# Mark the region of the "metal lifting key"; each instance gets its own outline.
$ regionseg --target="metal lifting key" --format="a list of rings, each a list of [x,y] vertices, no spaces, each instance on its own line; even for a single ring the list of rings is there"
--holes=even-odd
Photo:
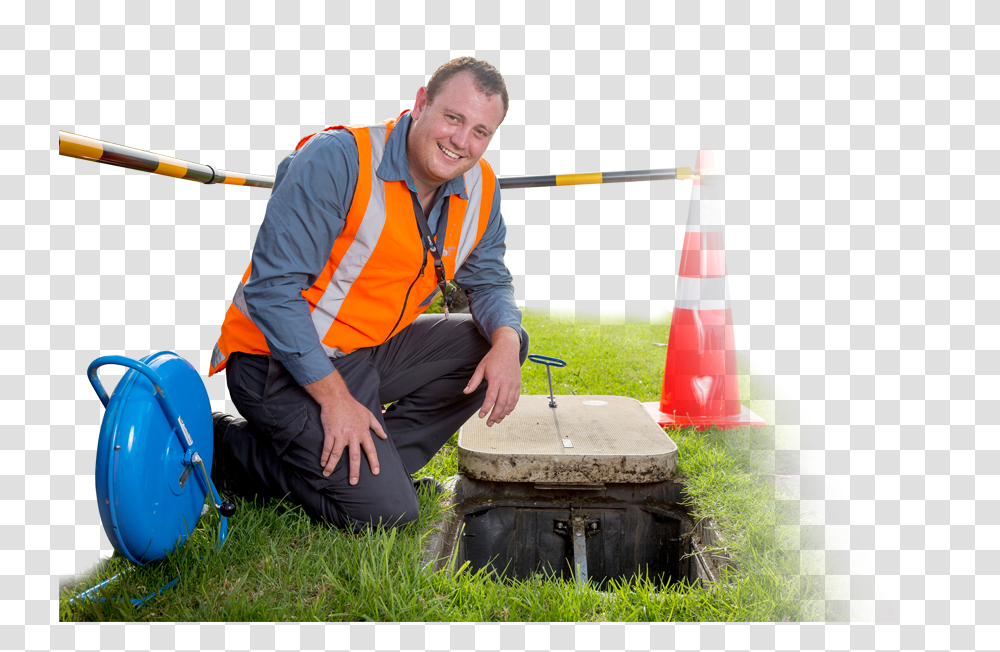
[[[551,367],[554,366],[560,368],[566,367],[566,362],[557,358],[533,354],[528,356],[528,359],[533,362],[546,365],[546,369],[548,377],[548,381],[550,392],[550,400],[549,407],[553,408],[557,407],[554,396],[551,373]]]

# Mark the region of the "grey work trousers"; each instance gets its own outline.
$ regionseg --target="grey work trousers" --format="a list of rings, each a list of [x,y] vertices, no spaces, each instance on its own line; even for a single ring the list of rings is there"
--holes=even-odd
[[[338,527],[357,531],[369,524],[398,525],[417,520],[418,501],[410,476],[424,466],[485,400],[486,380],[469,396],[462,392],[490,346],[467,315],[456,315],[447,321],[440,315],[423,315],[382,345],[361,349],[332,361],[354,398],[378,417],[389,439],[383,440],[371,432],[380,467],[379,475],[373,476],[366,456],[362,450],[359,480],[353,487],[348,480],[348,455],[345,449],[332,475],[324,478],[320,461],[324,439],[319,404],[299,385],[281,363],[270,356],[233,353],[226,366],[227,383],[233,402],[246,421],[236,420],[227,428],[219,451],[223,481],[230,490],[246,497],[285,497],[301,505],[310,517]],[[521,343],[520,362],[523,366],[529,349],[526,335]],[[395,402],[383,415],[381,405]]]

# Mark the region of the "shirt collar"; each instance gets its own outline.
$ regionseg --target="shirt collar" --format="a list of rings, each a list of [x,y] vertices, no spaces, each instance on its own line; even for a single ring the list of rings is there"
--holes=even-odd
[[[384,181],[404,181],[412,192],[417,192],[410,172],[406,149],[406,137],[411,121],[410,113],[407,109],[400,115],[388,138],[383,156],[376,173],[378,177]],[[440,187],[439,198],[455,194],[459,195],[462,199],[468,199],[465,190],[464,174],[446,182]]]

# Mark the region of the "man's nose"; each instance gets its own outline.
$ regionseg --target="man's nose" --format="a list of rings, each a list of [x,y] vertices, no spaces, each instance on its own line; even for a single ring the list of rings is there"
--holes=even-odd
[[[464,150],[468,146],[471,135],[471,129],[460,125],[452,134],[451,139],[455,146]]]

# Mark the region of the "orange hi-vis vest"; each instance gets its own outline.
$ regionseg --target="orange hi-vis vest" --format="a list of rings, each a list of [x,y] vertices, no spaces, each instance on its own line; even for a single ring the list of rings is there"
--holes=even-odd
[[[360,348],[380,345],[426,310],[438,290],[432,255],[424,250],[409,189],[405,181],[383,181],[376,174],[384,153],[386,142],[396,120],[388,120],[377,125],[357,127],[335,126],[324,129],[347,129],[356,139],[359,155],[359,174],[353,200],[340,235],[335,239],[327,263],[312,286],[301,293],[309,305],[312,320],[325,351],[331,357],[340,357]],[[441,253],[448,281],[480,241],[489,220],[496,183],[494,172],[484,159],[464,175],[467,201],[456,194],[449,197],[446,228]],[[230,353],[270,354],[264,335],[250,317],[243,291],[251,273],[252,259],[226,313],[219,340],[212,353],[209,376],[225,368]],[[307,136],[295,149],[301,148],[313,136]]]

